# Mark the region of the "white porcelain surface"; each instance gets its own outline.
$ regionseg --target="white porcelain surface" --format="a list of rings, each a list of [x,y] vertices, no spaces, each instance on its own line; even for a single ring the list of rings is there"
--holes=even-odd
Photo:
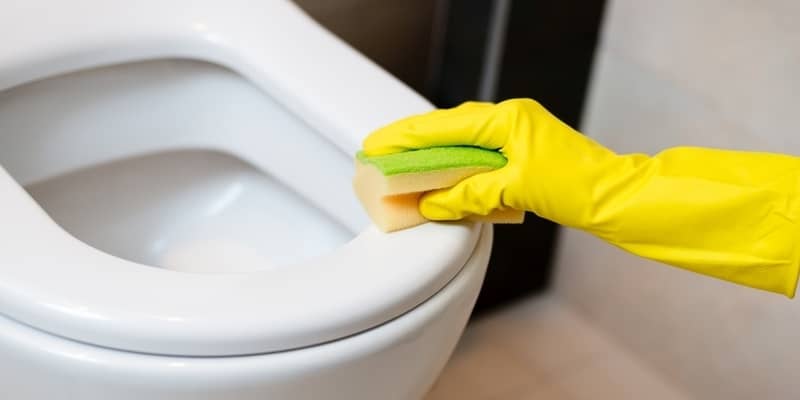
[[[461,333],[475,301],[486,269],[491,242],[491,226],[485,226],[475,253],[460,273],[435,296],[400,317],[366,332],[326,344],[285,352],[236,357],[169,357],[118,351],[92,346],[43,333],[0,316],[0,393],[4,399],[25,400],[60,399],[103,400],[149,399],[156,400],[248,400],[252,399],[335,400],[414,400],[422,398],[444,365]]]
[[[341,247],[306,261],[264,262],[251,250],[256,228],[244,240],[227,234],[221,249],[204,248],[217,254],[235,248],[236,256],[249,260],[245,271],[226,272],[214,265],[186,267],[186,246],[174,243],[172,258],[146,253],[155,244],[139,237],[141,230],[182,225],[181,213],[219,199],[213,190],[180,192],[160,191],[163,197],[139,200],[131,187],[115,193],[128,199],[125,205],[104,205],[96,197],[82,208],[69,209],[70,197],[102,193],[95,185],[74,193],[82,183],[63,176],[79,169],[90,176],[111,175],[121,159],[167,151],[215,151],[231,155],[274,179],[268,186],[263,178],[228,177],[221,185],[232,185],[241,178],[254,197],[244,201],[251,206],[261,195],[290,196],[293,191],[329,216],[318,219],[330,245],[343,240],[329,218],[355,233],[364,219],[350,191],[350,161],[361,137],[373,129],[398,117],[432,108],[427,102],[313,23],[287,1],[256,2],[169,1],[109,4],[102,1],[9,3],[2,12],[0,32],[17,39],[0,49],[0,89],[9,89],[0,94],[0,161],[10,174],[0,168],[0,244],[0,312],[7,317],[49,333],[110,348],[165,355],[220,356],[274,352],[314,345],[361,332],[401,316],[435,294],[460,271],[479,238],[479,224],[430,224],[387,236],[370,227]],[[90,241],[108,240],[106,251],[141,262],[162,258],[153,264],[182,269],[215,269],[216,274],[180,272],[141,264],[102,252],[64,231],[17,183],[25,184],[69,231]],[[95,217],[88,212],[150,212],[146,219]],[[177,193],[184,201],[160,210],[153,207]],[[264,237],[280,234],[279,226],[264,226]],[[152,169],[140,168],[140,179],[154,178]],[[308,212],[306,205],[292,205],[288,210]],[[109,228],[130,230],[115,238]],[[170,217],[159,225],[136,225]],[[92,70],[63,75],[89,66]],[[233,222],[245,217],[227,215]]]

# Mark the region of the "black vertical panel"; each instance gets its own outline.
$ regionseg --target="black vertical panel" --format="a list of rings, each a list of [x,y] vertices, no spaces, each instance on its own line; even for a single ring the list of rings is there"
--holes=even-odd
[[[565,122],[573,126],[579,125],[585,99],[587,86],[605,0],[514,0],[511,5],[497,95],[498,99],[523,97],[534,98]],[[552,257],[558,230],[556,225],[529,213],[523,225],[495,225],[495,242],[488,273],[475,312],[487,310],[525,295],[540,292],[548,286],[552,272]]]
[[[579,124],[605,0],[514,0],[511,4],[496,96],[497,100],[519,97],[534,98],[571,126]],[[528,214],[523,225],[495,225],[495,240],[488,272],[475,310],[476,315],[524,296],[540,292],[548,286],[552,272],[552,257],[558,230],[553,223]],[[451,0],[438,83],[429,96],[438,107],[450,107],[476,98],[481,79],[493,2],[489,1]]]
[[[562,120],[573,126],[579,125],[605,0],[517,0],[512,2],[510,13],[497,98],[530,97],[536,99]]]
[[[427,97],[439,108],[446,108],[453,107],[467,100],[474,100],[478,93],[481,77],[489,24],[493,6],[491,1],[475,0],[452,0],[448,2],[445,32],[446,37],[442,46],[441,63],[438,69],[438,78]]]

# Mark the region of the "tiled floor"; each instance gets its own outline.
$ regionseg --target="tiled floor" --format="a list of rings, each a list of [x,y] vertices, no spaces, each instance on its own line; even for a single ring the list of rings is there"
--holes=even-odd
[[[614,399],[682,400],[690,398],[666,381],[661,376],[581,318],[569,308],[551,297],[544,297],[530,300],[477,320],[468,328],[447,367],[425,400],[516,400],[549,399],[557,400]]]

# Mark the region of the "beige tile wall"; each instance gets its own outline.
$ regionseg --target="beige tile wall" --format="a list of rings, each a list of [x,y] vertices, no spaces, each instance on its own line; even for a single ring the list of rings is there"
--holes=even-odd
[[[800,0],[610,0],[601,45],[597,57],[588,107],[582,130],[618,151],[654,152],[673,145],[694,145],[800,153]],[[564,232],[557,264],[556,293],[592,321],[698,399],[799,399],[800,393],[800,302],[740,287],[635,258],[577,231]]]
[[[653,400],[687,400],[691,398],[670,382],[602,332],[579,316],[568,306],[549,295],[531,298],[475,320],[468,327],[451,359],[425,400]]]

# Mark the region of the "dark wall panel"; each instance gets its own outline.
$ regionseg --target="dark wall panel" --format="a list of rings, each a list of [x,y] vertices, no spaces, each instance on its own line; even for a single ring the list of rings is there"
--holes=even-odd
[[[437,2],[432,0],[294,0],[300,7],[321,24],[420,93],[424,92],[430,69],[430,58],[436,6]]]
[[[567,123],[577,127],[581,115],[604,6],[604,0],[513,0],[510,5],[496,96],[495,100],[522,97],[535,98]],[[552,257],[558,232],[557,225],[529,213],[523,225],[495,225],[495,242],[488,272],[476,309],[476,314],[501,306],[520,298],[541,292],[547,288],[552,274]],[[441,107],[452,107],[464,101],[476,99],[484,60],[488,29],[491,19],[493,1],[452,0],[450,4],[445,49],[438,87],[431,98]]]

